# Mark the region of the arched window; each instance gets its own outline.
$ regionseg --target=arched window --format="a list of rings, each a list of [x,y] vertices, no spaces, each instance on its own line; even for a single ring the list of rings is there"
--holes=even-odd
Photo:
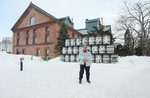
[[[49,55],[49,49],[45,49],[45,57],[48,57]]]
[[[48,32],[50,32],[50,28],[48,27],[46,27],[45,31]]]
[[[19,31],[17,34],[17,45],[19,45],[20,33]]]
[[[22,54],[25,54],[25,49],[23,49],[22,52]]]
[[[73,34],[72,32],[72,38],[76,37],[75,36],[74,32]]]
[[[20,32],[18,32],[17,35],[18,39],[20,36]]]
[[[30,25],[34,25],[34,20],[36,19],[32,16],[30,19]]]
[[[40,49],[37,49],[37,56],[40,56]]]
[[[19,49],[16,49],[16,53],[17,55],[20,54]]]
[[[45,42],[48,43],[50,42],[50,36],[49,31],[50,33],[50,28],[48,27],[46,27],[45,32]]]
[[[33,33],[33,44],[37,44],[37,30],[34,30]]]
[[[28,30],[26,33],[26,45],[30,44],[29,43],[29,35],[30,37],[29,32]]]

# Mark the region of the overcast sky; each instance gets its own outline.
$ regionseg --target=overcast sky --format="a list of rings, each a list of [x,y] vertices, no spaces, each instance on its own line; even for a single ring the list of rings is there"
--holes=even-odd
[[[123,1],[125,0],[0,0],[0,39],[7,36],[12,36],[12,32],[11,29],[16,22],[26,9],[29,5],[31,1],[33,3],[44,10],[57,18],[66,17],[64,16],[69,16],[74,19],[73,20],[75,28],[76,29],[84,28],[85,26],[85,19],[91,19],[96,18],[103,17],[104,23],[105,25],[109,24],[112,25],[112,32],[115,33],[114,29],[115,25],[114,19],[115,20],[117,17],[119,12],[120,14],[121,10],[122,6],[123,8]],[[131,0],[134,1],[138,1],[136,0]]]

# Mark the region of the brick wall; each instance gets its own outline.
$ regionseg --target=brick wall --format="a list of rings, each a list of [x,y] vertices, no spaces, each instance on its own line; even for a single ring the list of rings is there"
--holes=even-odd
[[[40,54],[41,58],[45,59],[45,49],[48,49],[49,51],[49,58],[53,58],[57,56],[54,52],[55,52],[55,46],[57,43],[57,38],[59,34],[58,32],[59,32],[61,25],[61,23],[57,21],[54,21],[54,19],[48,16],[47,16],[36,9],[32,7],[33,8],[28,9],[26,13],[19,21],[16,25],[14,29],[12,30],[13,32],[13,53],[16,54],[21,54],[32,55],[37,56],[37,50],[40,50]],[[71,38],[74,37],[76,38],[80,36],[77,31],[73,30],[75,29],[70,28],[69,31],[69,35]],[[48,26],[50,29],[49,36],[50,34],[50,42],[48,43],[45,42],[46,37],[46,33],[45,31]],[[35,25],[30,26],[29,23],[32,16],[36,17],[35,18]],[[33,43],[34,30],[36,30],[36,32],[37,44]],[[27,43],[27,32],[29,32],[29,40],[27,45]],[[19,38],[19,44],[17,44],[17,39]],[[19,36],[18,35],[19,32]]]

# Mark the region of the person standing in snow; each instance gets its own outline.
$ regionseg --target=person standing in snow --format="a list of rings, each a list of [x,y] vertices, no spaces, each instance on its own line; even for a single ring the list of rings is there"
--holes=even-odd
[[[90,67],[92,59],[92,55],[90,51],[89,52],[87,48],[88,46],[87,45],[83,45],[83,49],[80,51],[79,52],[79,62],[80,66],[79,77],[79,85],[80,83],[81,85],[84,72],[84,68],[86,71],[86,78],[88,83],[91,83],[90,78]]]

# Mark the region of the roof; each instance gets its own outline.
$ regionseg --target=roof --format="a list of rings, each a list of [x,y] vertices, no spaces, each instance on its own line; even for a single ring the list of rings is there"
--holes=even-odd
[[[98,18],[94,19],[89,19],[91,20],[87,19],[86,18],[85,24],[86,22],[86,28],[88,31],[89,32],[95,29],[92,27],[98,27],[100,23],[100,19]]]
[[[17,21],[14,26],[13,26],[11,30],[13,30],[21,19],[23,18],[26,13],[28,13],[28,10],[32,7],[36,8],[37,10],[43,13],[51,18],[55,19],[53,20],[58,22],[61,23],[62,23],[64,19],[65,21],[66,19],[69,20],[73,25],[73,23],[70,18],[69,16],[61,18],[59,18],[59,19],[48,13],[42,9],[35,5],[31,2],[30,4],[21,16]],[[80,34],[79,32],[72,27],[69,27],[70,29],[75,31],[79,33]],[[82,34],[81,33],[81,35],[82,35]]]
[[[65,17],[64,17],[57,19],[62,22],[62,21],[67,20],[71,21],[69,22],[73,24],[73,22],[70,18],[69,16]]]
[[[84,35],[88,34],[88,28],[84,28],[82,29],[78,29],[77,31]],[[111,29],[111,25],[105,25],[104,28],[105,31],[107,31]]]
[[[93,22],[97,22],[101,20],[98,18],[94,19],[89,19],[91,20],[87,19],[86,20],[85,22],[88,23]]]
[[[88,34],[87,29],[85,28],[83,29],[78,29],[77,31],[84,35],[87,34]]]

